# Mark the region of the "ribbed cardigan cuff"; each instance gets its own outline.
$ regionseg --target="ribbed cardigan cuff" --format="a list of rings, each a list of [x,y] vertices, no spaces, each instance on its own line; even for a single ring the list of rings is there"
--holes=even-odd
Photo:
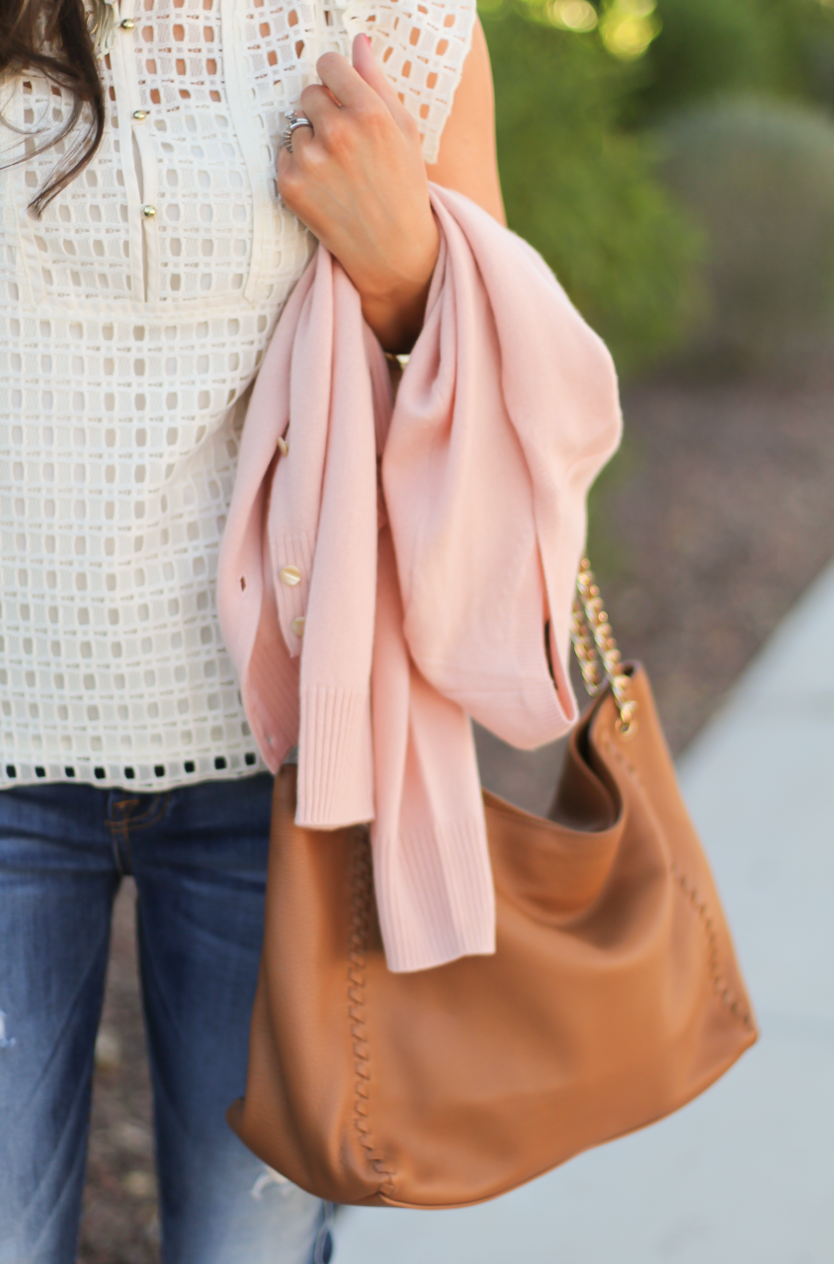
[[[375,889],[381,934],[388,968],[395,972],[408,972],[431,968],[468,955],[489,955],[495,952],[495,896],[484,821],[476,818],[436,823],[431,827],[394,838],[380,838],[372,825],[371,832]]]
[[[300,714],[296,824],[316,828],[337,828],[350,824],[372,821],[374,814],[373,767],[369,694],[331,686],[303,686],[300,691]]]

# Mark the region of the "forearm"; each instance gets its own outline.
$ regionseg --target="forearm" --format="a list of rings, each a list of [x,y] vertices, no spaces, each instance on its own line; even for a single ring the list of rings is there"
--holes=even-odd
[[[441,148],[437,161],[426,169],[429,181],[464,194],[504,225],[505,219],[496,159],[494,125],[494,94],[486,40],[479,22],[475,26],[472,44],[455,97],[454,107],[443,133]],[[386,350],[398,353],[408,352],[422,329],[426,302],[437,255],[435,246],[426,278],[410,282],[393,280],[388,293],[363,295],[363,310],[366,319]]]
[[[488,49],[480,22],[475,25],[472,44],[455,97],[454,107],[443,133],[441,148],[437,161],[426,169],[430,181],[464,194],[504,225],[505,218],[496,159],[494,124],[494,97]],[[363,310],[366,319],[386,350],[398,353],[408,352],[422,329],[426,302],[437,255],[435,245],[427,276],[422,280],[392,283],[388,293],[363,295]]]
[[[478,24],[444,134],[441,159],[428,169],[422,159],[419,129],[373,57],[369,41],[361,35],[353,43],[353,66],[337,54],[325,54],[317,64],[323,82],[303,90],[300,109],[311,124],[293,131],[291,153],[284,148],[279,156],[277,185],[285,204],[306,224],[343,267],[359,293],[365,318],[387,352],[407,353],[422,329],[426,303],[439,249],[439,236],[429,198],[429,180],[462,192],[503,223],[503,211],[495,161],[491,72],[484,36]]]
[[[374,293],[360,293],[364,318],[386,351],[395,354],[409,353],[419,335],[424,321],[427,299],[437,255],[437,245],[435,245],[427,276],[418,279],[404,278],[393,279],[389,289]]]

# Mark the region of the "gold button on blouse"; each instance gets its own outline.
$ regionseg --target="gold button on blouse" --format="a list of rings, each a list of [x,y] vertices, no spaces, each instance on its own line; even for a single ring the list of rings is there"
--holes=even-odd
[[[279,573],[281,581],[286,585],[291,587],[296,586],[300,583],[302,578],[300,570],[296,567],[292,565],[287,565],[282,567]]]
[[[144,121],[147,116],[147,111],[140,109],[138,109],[133,112],[132,116],[134,120],[139,121]]]
[[[145,218],[153,218],[156,214],[156,208],[151,205],[146,205],[142,207],[142,212]]]
[[[304,631],[305,621],[306,621],[304,616],[298,616],[292,620],[290,625],[293,633],[297,636],[301,637]]]
[[[133,30],[135,26],[134,20],[128,18],[121,21],[120,24],[121,28],[127,31]]]

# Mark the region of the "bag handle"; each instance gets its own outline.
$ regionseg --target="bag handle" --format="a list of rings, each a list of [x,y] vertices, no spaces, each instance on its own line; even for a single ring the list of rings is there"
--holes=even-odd
[[[587,692],[593,698],[607,682],[611,689],[619,714],[616,726],[618,733],[625,738],[633,736],[638,726],[635,716],[638,704],[630,695],[631,678],[623,669],[620,654],[589,560],[583,557],[580,563],[577,579],[577,594],[574,602],[571,621],[571,638]]]

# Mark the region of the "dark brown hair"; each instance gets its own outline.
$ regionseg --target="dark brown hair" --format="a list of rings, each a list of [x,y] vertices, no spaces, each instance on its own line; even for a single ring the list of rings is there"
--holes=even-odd
[[[50,201],[78,175],[89,162],[100,144],[105,125],[105,97],[82,0],[0,0],[0,81],[29,72],[41,74],[55,86],[72,93],[73,105],[68,118],[57,133],[53,132],[30,152],[42,152],[72,137],[66,153],[61,156],[45,185],[33,199],[30,208],[39,217]],[[24,161],[22,156],[11,164]]]

